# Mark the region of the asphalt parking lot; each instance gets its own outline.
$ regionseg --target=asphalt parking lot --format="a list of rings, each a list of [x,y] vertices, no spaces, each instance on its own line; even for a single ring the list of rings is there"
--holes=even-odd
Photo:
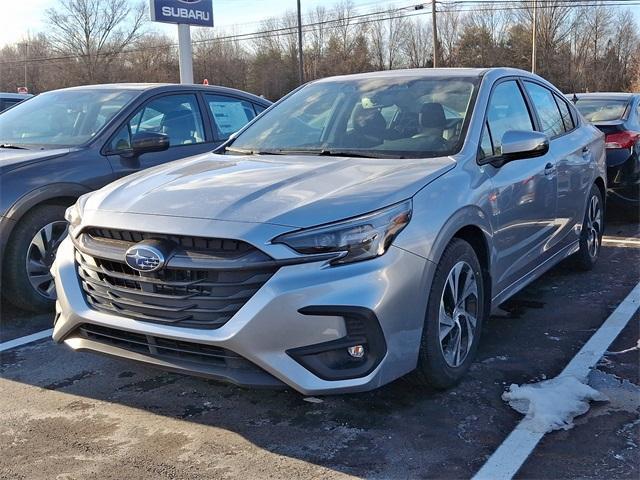
[[[187,377],[105,357],[71,352],[68,348],[45,340],[0,353],[0,478],[14,479],[139,478],[394,478],[471,478],[522,418],[500,398],[510,383],[524,384],[556,376],[640,280],[640,228],[637,222],[614,217],[609,225],[599,263],[591,273],[579,273],[562,263],[508,302],[486,325],[478,358],[464,382],[447,392],[418,389],[404,379],[366,394],[306,399],[293,391],[247,390],[198,378]],[[637,479],[640,474],[640,392],[638,338],[638,311],[594,370],[590,384],[609,395],[609,402],[595,403],[587,414],[577,419],[575,428],[546,435],[519,472],[517,478],[552,478]],[[51,315],[25,315],[3,304],[0,343],[51,327]]]

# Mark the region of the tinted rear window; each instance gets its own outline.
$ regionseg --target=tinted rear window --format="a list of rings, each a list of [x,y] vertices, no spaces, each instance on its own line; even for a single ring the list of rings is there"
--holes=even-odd
[[[622,119],[625,115],[625,113],[629,104],[629,101],[625,99],[599,99],[581,98],[574,104],[578,110],[584,117],[587,121],[591,122],[608,121]]]

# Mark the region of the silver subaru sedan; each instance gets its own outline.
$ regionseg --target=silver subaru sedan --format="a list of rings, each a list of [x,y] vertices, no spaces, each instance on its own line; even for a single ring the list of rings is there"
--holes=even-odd
[[[422,69],[379,72],[329,78],[308,83],[275,104],[214,153],[191,157],[126,177],[82,198],[66,212],[70,234],[60,247],[53,269],[58,295],[54,339],[80,351],[93,351],[247,386],[290,387],[306,395],[366,391],[410,373],[415,382],[448,389],[462,378],[475,357],[483,325],[493,309],[569,255],[576,267],[589,270],[598,259],[604,223],[605,155],[603,133],[586,123],[561,93],[546,80],[518,69],[498,69]],[[154,148],[153,141],[132,138],[129,157],[137,157]]]

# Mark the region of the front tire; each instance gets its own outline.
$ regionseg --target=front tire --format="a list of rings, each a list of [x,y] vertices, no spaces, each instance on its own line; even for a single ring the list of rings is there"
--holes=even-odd
[[[3,297],[19,309],[37,312],[43,312],[53,310],[56,298],[54,285],[50,270],[58,247],[67,234],[67,225],[64,219],[65,206],[57,205],[43,205],[34,208],[21,219],[11,236],[5,252],[3,272]]]
[[[585,271],[591,270],[595,265],[599,256],[602,240],[604,224],[604,210],[603,206],[602,195],[599,188],[594,184],[591,189],[588,200],[579,242],[579,249],[574,256],[576,267]]]
[[[426,318],[422,336],[417,369],[414,376],[417,383],[443,389],[456,385],[465,375],[474,359],[480,338],[482,324],[486,313],[485,300],[484,279],[478,257],[469,243],[460,239],[453,239],[445,250],[437,267],[429,297]]]

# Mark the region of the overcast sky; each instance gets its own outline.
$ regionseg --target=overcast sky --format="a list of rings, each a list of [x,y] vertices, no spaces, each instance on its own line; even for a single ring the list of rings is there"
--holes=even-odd
[[[213,0],[214,8],[214,20],[219,29],[230,30],[234,25],[237,33],[244,33],[254,31],[259,27],[259,21],[268,17],[278,16],[288,10],[294,10],[296,6],[296,0]],[[59,0],[21,0],[17,1],[1,0],[2,8],[0,36],[0,46],[21,40],[29,33],[33,34],[47,29],[44,23],[44,13],[46,9],[56,5]],[[365,13],[373,9],[378,9],[393,5],[399,7],[420,3],[420,0],[395,0],[391,1],[379,0],[352,0],[359,13]],[[329,7],[337,2],[337,0],[302,0],[303,11],[323,4]],[[176,27],[172,25],[155,24],[149,24],[148,28],[163,31],[171,35],[175,35]],[[630,6],[637,17],[640,21],[640,6]]]

